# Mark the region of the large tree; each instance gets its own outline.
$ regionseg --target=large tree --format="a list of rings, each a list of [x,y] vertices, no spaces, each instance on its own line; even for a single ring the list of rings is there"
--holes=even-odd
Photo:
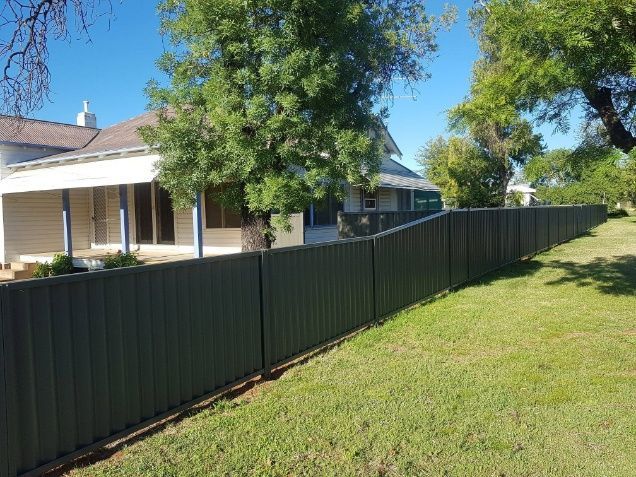
[[[22,117],[40,108],[49,94],[51,77],[48,65],[49,55],[48,45],[50,40],[68,40],[73,32],[90,39],[89,30],[98,18],[112,15],[111,0],[27,0],[23,1],[5,0],[0,8],[0,113]]]
[[[226,207],[241,213],[243,251],[270,247],[275,229],[284,227],[290,214],[304,209],[313,200],[320,200],[330,193],[340,194],[343,181],[371,186],[382,157],[381,125],[374,109],[380,99],[389,93],[397,77],[409,84],[427,77],[424,64],[436,50],[435,30],[441,23],[427,15],[420,0],[164,0],[160,6],[163,28],[176,49],[158,62],[172,80],[166,88],[152,82],[148,90],[152,107],[161,111],[159,126],[144,130],[145,139],[161,153],[159,181],[169,190],[177,208],[190,206],[197,194],[214,189],[215,198]],[[279,221],[272,227],[271,211],[278,212]]]
[[[449,113],[450,126],[452,130],[461,132],[475,144],[490,163],[490,169],[494,171],[496,178],[492,183],[492,192],[498,199],[496,206],[504,206],[506,202],[508,185],[517,170],[523,166],[528,159],[542,151],[542,138],[540,134],[535,134],[529,121],[521,118],[513,111],[508,111],[500,109],[497,104],[491,103],[472,88],[468,99],[452,109]]]
[[[616,203],[630,198],[634,195],[632,171],[633,166],[632,159],[613,147],[584,146],[574,150],[564,149],[557,149],[532,158],[524,168],[524,177],[537,187],[537,197],[555,204],[596,203],[607,203],[610,209],[615,208]]]
[[[501,198],[497,166],[480,146],[466,137],[453,136],[447,139],[440,136],[430,141],[418,151],[416,159],[422,167],[423,174],[429,181],[440,187],[444,201],[448,206],[461,208],[476,207],[495,207],[501,205]]]
[[[540,121],[550,121],[563,130],[567,129],[569,116],[576,105],[583,107],[589,119],[602,121],[609,143],[625,152],[629,152],[636,144],[636,4],[631,0],[481,0],[473,13],[473,25],[478,37],[481,55],[476,67],[474,90],[480,96],[504,109],[509,108],[534,115]]]

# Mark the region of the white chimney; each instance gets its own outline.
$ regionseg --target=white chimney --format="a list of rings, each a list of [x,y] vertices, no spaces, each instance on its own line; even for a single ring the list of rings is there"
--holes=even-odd
[[[84,106],[83,112],[78,113],[77,118],[77,125],[79,126],[91,128],[97,128],[96,115],[93,113],[89,112],[89,102],[90,101],[86,100],[82,102]]]

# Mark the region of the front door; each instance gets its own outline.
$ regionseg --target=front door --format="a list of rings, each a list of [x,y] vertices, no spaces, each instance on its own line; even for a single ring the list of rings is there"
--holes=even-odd
[[[175,241],[174,216],[172,201],[168,192],[164,189],[153,183],[143,183],[134,185],[135,207],[135,222],[137,237],[137,242],[141,244],[163,244],[174,245]]]
[[[175,245],[174,215],[172,201],[168,191],[157,185],[155,188],[155,203],[157,238],[157,243]]]
[[[95,245],[108,245],[108,228],[107,205],[107,191],[106,187],[95,187],[93,190],[93,213],[94,237]]]

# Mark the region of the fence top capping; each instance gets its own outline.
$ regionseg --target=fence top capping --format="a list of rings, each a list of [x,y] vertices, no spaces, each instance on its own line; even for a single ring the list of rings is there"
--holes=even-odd
[[[337,214],[340,215],[371,215],[394,214],[400,213],[407,214],[411,214],[426,213],[428,212],[433,213],[437,213],[442,212],[446,210],[452,210],[447,208],[445,209],[417,210],[392,210],[370,211],[358,211],[352,212],[338,211]]]
[[[13,289],[21,289],[34,288],[47,285],[55,285],[67,283],[72,283],[84,280],[94,280],[103,279],[118,275],[123,276],[142,274],[149,272],[182,268],[195,265],[203,265],[211,263],[217,263],[235,260],[252,258],[261,256],[262,251],[255,251],[253,252],[245,252],[201,258],[195,258],[164,263],[140,265],[136,266],[104,270],[93,270],[85,272],[45,278],[36,278],[12,281],[8,283],[0,284],[0,288]]]
[[[411,228],[425,222],[441,217],[445,215],[449,215],[452,211],[447,209],[434,214],[415,221],[410,222],[401,226],[387,230],[371,236],[368,238],[379,238],[399,232],[399,231]]]
[[[307,244],[295,245],[277,248],[267,249],[269,250],[263,250],[262,253],[267,254],[275,254],[287,252],[297,250],[306,250],[328,246],[336,246],[338,245],[356,242],[370,241],[373,238],[370,236],[363,237],[356,237],[344,239],[329,240],[329,241]]]

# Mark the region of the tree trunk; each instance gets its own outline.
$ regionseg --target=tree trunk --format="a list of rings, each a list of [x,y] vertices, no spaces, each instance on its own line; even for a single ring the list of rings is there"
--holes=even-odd
[[[271,247],[272,244],[269,231],[271,222],[271,214],[254,214],[245,208],[242,210],[241,233],[242,251],[246,252],[272,248]]]
[[[583,92],[591,107],[597,111],[601,120],[607,131],[612,145],[620,149],[625,153],[629,153],[632,148],[636,147],[636,138],[624,126],[618,113],[615,108],[612,98],[612,92],[610,88],[605,87],[589,89]]]

